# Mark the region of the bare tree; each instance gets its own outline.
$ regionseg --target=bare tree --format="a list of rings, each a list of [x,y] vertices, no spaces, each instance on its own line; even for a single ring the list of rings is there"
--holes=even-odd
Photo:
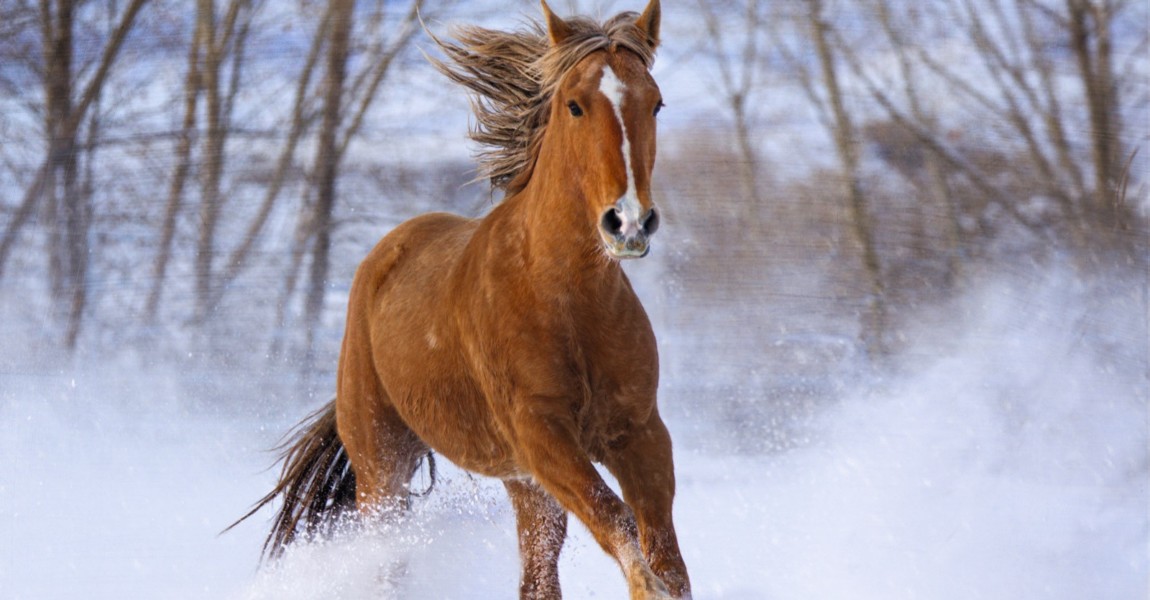
[[[857,128],[845,102],[840,61],[833,43],[833,31],[822,0],[804,0],[804,10],[794,16],[805,25],[807,38],[812,44],[817,62],[817,72],[791,54],[790,61],[800,76],[802,86],[814,104],[824,112],[823,121],[828,128],[841,169],[854,237],[859,249],[865,280],[868,286],[862,323],[862,341],[872,359],[881,360],[888,352],[887,336],[889,325],[888,307],[881,263],[875,239],[875,229],[867,195],[863,187]]]
[[[202,87],[200,68],[206,35],[204,30],[205,20],[197,18],[188,48],[187,71],[185,78],[182,124],[178,136],[174,169],[169,184],[168,194],[159,245],[153,267],[152,284],[145,309],[146,321],[153,325],[157,316],[167,272],[171,259],[178,219],[183,203],[184,192],[191,167],[198,108]]]
[[[240,13],[251,8],[250,0],[230,0],[222,23],[217,23],[215,0],[197,0],[197,29],[203,32],[203,64],[200,71],[201,85],[204,96],[205,130],[200,183],[199,234],[196,252],[196,306],[194,320],[202,323],[210,314],[214,289],[214,257],[217,250],[216,235],[219,224],[223,200],[221,187],[223,178],[226,144],[231,129],[226,99],[234,96],[234,91],[226,90],[223,78],[225,64],[229,52],[238,52],[243,40],[237,36]],[[232,79],[233,86],[238,85],[238,80]]]
[[[1102,217],[1104,226],[1117,227],[1130,218],[1114,208],[1122,174],[1124,158],[1120,107],[1114,62],[1112,37],[1115,23],[1126,2],[1119,0],[1066,0],[1067,11],[1066,28],[1079,70],[1081,84],[1084,91],[1091,130],[1091,151],[1094,169],[1093,209]]]
[[[944,216],[943,237],[945,241],[946,265],[943,283],[946,289],[953,289],[960,277],[965,244],[962,231],[960,209],[951,184],[948,179],[946,165],[937,152],[927,149],[917,155],[925,172],[920,178],[907,173],[908,179],[921,185],[923,196],[932,200]],[[874,12],[882,31],[889,40],[898,62],[898,70],[908,110],[916,121],[924,124],[934,131],[939,129],[936,118],[918,86],[919,81],[911,57],[915,41],[908,37],[908,33],[921,31],[930,25],[922,21],[922,11],[913,11],[907,15],[908,21],[904,23],[896,22],[895,15],[896,9],[886,0],[878,0],[874,6]],[[914,144],[903,144],[908,147]]]
[[[74,348],[79,336],[87,300],[88,238],[91,221],[90,195],[85,194],[79,180],[79,163],[81,156],[80,131],[92,105],[96,103],[111,70],[144,2],[134,0],[126,6],[103,48],[92,76],[82,85],[74,61],[74,33],[77,4],[74,0],[44,0],[39,4],[42,48],[42,76],[45,104],[43,112],[46,143],[46,155],[0,240],[0,277],[20,231],[39,204],[49,228],[49,277],[54,298],[66,322],[65,345]],[[89,144],[95,144],[94,136],[89,138]]]
[[[754,119],[756,93],[762,85],[769,57],[764,41],[767,24],[764,18],[764,3],[759,0],[733,0],[721,2],[698,0],[697,9],[705,26],[703,42],[707,49],[708,66],[714,66],[719,85],[718,92],[731,117],[740,161],[740,178],[745,200],[749,208],[746,222],[757,225],[766,221],[760,190],[760,162],[755,142],[756,126]]]
[[[340,160],[337,145],[337,137],[342,118],[342,109],[354,5],[354,0],[331,0],[322,125],[319,133],[316,157],[316,200],[310,224],[314,233],[309,287],[305,303],[306,322],[308,326],[307,348],[310,358],[314,345],[314,332],[322,310],[329,267],[332,221],[336,197],[336,184]]]
[[[966,45],[964,59],[944,58],[939,45],[900,39],[917,26],[892,0],[877,0],[877,12],[884,23],[879,30],[893,43],[902,64],[900,83],[865,63],[848,41],[836,36],[835,43],[853,73],[892,120],[915,137],[949,186],[963,185],[973,190],[984,205],[996,206],[1014,222],[1050,244],[1067,243],[1081,257],[1093,256],[1104,247],[1131,255],[1138,210],[1122,199],[1119,190],[1130,142],[1146,134],[1125,129],[1121,116],[1125,110],[1139,111],[1132,102],[1141,102],[1144,111],[1147,83],[1133,71],[1147,48],[1147,29],[1129,30],[1119,44],[1113,34],[1121,16],[1146,19],[1145,7],[1125,0],[1066,0],[1062,3],[1031,0],[948,0],[931,5],[929,18],[948,27],[941,35]],[[942,127],[922,106],[913,90],[928,85],[943,89],[964,107],[968,131],[955,135],[953,114],[950,127]],[[981,208],[967,200],[965,207],[955,200],[960,219],[981,220]],[[994,144],[978,137],[993,135]],[[1133,100],[1124,100],[1123,89]]]
[[[413,0],[391,19],[385,13],[389,3],[377,1],[366,24],[366,31],[356,37],[352,23],[339,24],[337,14],[351,14],[353,6],[343,5],[348,0],[332,0],[316,39],[323,38],[326,55],[325,77],[322,86],[323,103],[321,128],[317,140],[317,150],[312,175],[314,186],[305,193],[307,200],[299,216],[292,246],[293,250],[279,306],[278,321],[282,329],[290,299],[295,293],[304,259],[310,256],[307,288],[304,294],[304,312],[307,354],[310,360],[314,351],[315,333],[323,307],[330,265],[330,255],[338,196],[337,183],[341,164],[349,146],[359,133],[368,111],[397,58],[408,47],[417,29],[423,0]],[[359,53],[372,57],[363,68],[348,74],[347,64],[351,55]],[[253,244],[257,230],[248,232]],[[356,46],[357,41],[368,40],[364,46]]]
[[[316,28],[305,62],[297,80],[287,136],[277,160],[275,169],[267,186],[257,214],[249,225],[240,243],[229,256],[224,272],[220,276],[216,294],[212,302],[213,307],[222,300],[223,293],[249,263],[249,257],[257,242],[287,181],[289,169],[294,163],[297,148],[303,135],[308,131],[314,119],[313,114],[307,109],[311,94],[311,83],[329,27],[331,8],[329,4]]]

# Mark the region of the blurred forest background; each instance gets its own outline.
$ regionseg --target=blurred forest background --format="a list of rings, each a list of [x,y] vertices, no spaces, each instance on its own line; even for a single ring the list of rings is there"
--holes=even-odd
[[[666,220],[650,258],[627,265],[655,322],[662,348],[665,396],[710,404],[711,415],[738,425],[770,405],[772,418],[799,419],[858,380],[906,367],[889,359],[912,347],[917,324],[957,324],[948,302],[990,276],[1037,278],[1055,270],[1069,272],[1103,313],[1124,312],[1119,341],[1076,323],[1097,347],[1114,343],[1120,368],[1145,373],[1150,134],[1150,6],[1143,0],[684,0],[664,5],[664,42],[654,71],[666,97],[655,186]],[[234,400],[245,384],[276,405],[331,393],[347,289],[358,260],[393,225],[422,212],[444,209],[478,217],[499,199],[473,178],[466,95],[432,70],[421,53],[436,51],[420,24],[441,35],[460,23],[512,28],[539,13],[536,3],[477,0],[1,0],[0,5],[0,337],[25,346],[3,370],[34,370],[52,363],[126,355],[143,364],[168,361],[206,394]],[[554,1],[556,11],[605,16],[640,4]],[[739,438],[748,451],[786,445],[758,430]]]

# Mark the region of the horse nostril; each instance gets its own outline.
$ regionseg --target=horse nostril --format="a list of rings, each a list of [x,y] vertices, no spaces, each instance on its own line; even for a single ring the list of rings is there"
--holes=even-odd
[[[658,213],[653,207],[648,212],[646,217],[643,221],[641,227],[643,232],[648,236],[653,235],[657,230],[660,224],[660,221]]]
[[[612,235],[620,235],[623,223],[617,208],[611,208],[604,212],[601,221],[602,226],[606,232]]]

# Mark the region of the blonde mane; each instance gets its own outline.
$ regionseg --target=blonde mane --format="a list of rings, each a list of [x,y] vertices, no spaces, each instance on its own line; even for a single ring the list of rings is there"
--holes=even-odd
[[[601,24],[580,16],[565,20],[572,32],[561,44],[553,46],[545,29],[537,22],[520,31],[505,32],[473,26],[458,27],[453,31],[454,43],[431,37],[450,60],[450,64],[431,58],[431,62],[452,80],[466,87],[472,94],[471,103],[475,118],[468,136],[483,147],[477,154],[479,179],[489,179],[492,188],[502,189],[507,197],[521,190],[530,179],[549,117],[552,97],[564,75],[581,60],[593,52],[605,49],[613,52],[620,48],[633,52],[650,68],[654,59],[653,41],[636,25],[637,13],[624,12]]]

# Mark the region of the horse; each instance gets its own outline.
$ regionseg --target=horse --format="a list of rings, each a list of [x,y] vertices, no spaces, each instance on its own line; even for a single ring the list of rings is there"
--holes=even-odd
[[[301,532],[312,532],[345,511],[371,518],[407,509],[413,493],[408,485],[425,457],[442,456],[468,471],[502,480],[514,508],[521,564],[519,598],[560,598],[558,560],[570,513],[584,523],[602,549],[619,563],[632,599],[690,598],[690,582],[671,517],[675,485],[671,438],[657,408],[658,358],[653,328],[620,263],[647,255],[661,217],[652,199],[651,177],[656,155],[656,116],[664,102],[650,70],[659,41],[660,3],[652,0],[642,13],[624,12],[601,23],[582,17],[560,18],[542,1],[544,21],[510,33],[477,27],[457,28],[450,43],[431,35],[448,60],[430,59],[441,72],[470,90],[476,120],[470,135],[487,149],[478,155],[480,175],[505,194],[481,219],[431,212],[400,224],[380,240],[356,270],[351,287],[334,400],[301,423],[284,447],[282,477],[244,519],[278,498],[282,501],[264,550],[275,556]],[[592,464],[603,464],[619,483],[620,499]]]

